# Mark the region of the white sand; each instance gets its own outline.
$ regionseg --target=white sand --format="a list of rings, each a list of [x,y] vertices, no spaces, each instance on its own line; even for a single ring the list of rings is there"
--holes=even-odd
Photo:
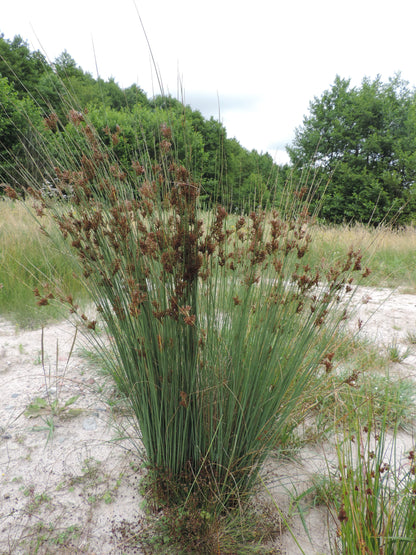
[[[44,329],[45,365],[41,364],[41,330],[22,332],[6,321],[0,321],[0,464],[1,474],[0,497],[0,553],[33,553],[40,542],[38,553],[140,553],[138,549],[121,545],[120,535],[111,531],[123,521],[130,523],[133,533],[141,515],[141,499],[137,488],[140,474],[134,467],[141,465],[138,457],[128,441],[111,442],[117,435],[114,418],[103,398],[110,393],[101,389],[107,387],[104,379],[91,364],[75,352],[66,367],[67,359],[74,335],[74,328],[66,322]],[[358,318],[366,323],[361,332],[375,341],[382,350],[394,342],[404,351],[410,345],[406,342],[408,333],[416,333],[416,296],[381,289],[363,288],[356,298],[358,311],[350,323],[356,329]],[[323,447],[311,446],[303,450],[298,463],[268,463],[266,474],[271,492],[283,510],[288,510],[289,497],[286,488],[290,490],[295,486],[298,493],[310,486],[310,475],[325,470]],[[307,555],[330,553],[326,524],[328,516],[325,508],[311,510],[307,518],[312,544],[308,540],[300,521],[292,520],[292,529]],[[49,390],[50,400],[58,399],[61,414],[52,416],[47,409],[35,418],[29,418],[23,413],[35,398],[46,398]],[[416,357],[413,353],[400,364],[394,365],[394,369],[403,375],[416,377]],[[287,532],[282,538],[281,551],[276,546],[276,553],[296,554],[301,552]],[[80,396],[73,404],[63,409],[65,402],[74,396]],[[408,449],[412,441],[411,436],[404,436],[404,443]],[[70,417],[70,409],[81,409],[76,416]],[[120,415],[115,423],[124,424]],[[325,455],[331,462],[331,453]]]

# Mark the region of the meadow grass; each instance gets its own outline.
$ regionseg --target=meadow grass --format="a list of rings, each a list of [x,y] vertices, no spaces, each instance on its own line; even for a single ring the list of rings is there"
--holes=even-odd
[[[51,303],[47,306],[38,306],[34,290],[42,287],[42,284],[53,281],[64,291],[72,294],[81,301],[86,299],[86,294],[83,285],[74,275],[75,266],[73,258],[68,255],[68,246],[65,242],[53,229],[51,223],[45,222],[46,230],[55,236],[55,242],[50,241],[41,230],[34,217],[34,211],[29,201],[24,204],[19,204],[4,197],[0,202],[0,316],[10,320],[23,328],[30,327],[35,328],[53,320],[62,319],[64,315],[62,308]]]
[[[56,232],[53,243],[42,233],[34,217],[34,211],[29,200],[24,206],[13,202],[7,198],[3,198],[0,203],[0,316],[11,320],[22,327],[36,327],[52,320],[62,318],[62,311],[56,304],[38,308],[33,290],[41,284],[53,280],[60,283],[62,290],[75,295],[80,302],[88,300],[84,285],[73,273],[78,269],[73,257],[67,254],[68,246]],[[409,293],[416,291],[416,266],[415,262],[416,242],[416,231],[411,226],[401,230],[390,229],[386,227],[376,230],[361,225],[328,227],[318,226],[312,230],[313,238],[309,251],[305,256],[305,262],[317,264],[321,259],[330,260],[346,255],[351,245],[359,245],[364,254],[363,258],[372,271],[367,285],[398,288]],[[54,233],[52,223],[45,224],[49,233]],[[208,214],[203,214],[204,219],[208,219]]]
[[[308,255],[312,259],[325,259],[329,257],[336,257],[346,253],[351,246],[360,247],[363,253],[363,258],[371,270],[371,274],[368,285],[383,287],[400,288],[405,292],[411,293],[416,292],[416,266],[415,262],[416,242],[416,228],[410,226],[398,229],[387,226],[382,226],[375,228],[359,224],[352,225],[326,226],[319,225],[312,231],[314,238],[311,249]]]

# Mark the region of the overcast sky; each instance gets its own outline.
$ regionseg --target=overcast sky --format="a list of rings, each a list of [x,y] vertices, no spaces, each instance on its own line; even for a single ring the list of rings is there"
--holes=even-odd
[[[124,88],[136,82],[149,96],[160,92],[138,13],[142,20],[166,92],[185,101],[208,117],[219,118],[225,126],[229,137],[236,137],[244,147],[270,153],[278,161],[285,161],[285,147],[293,138],[295,128],[300,125],[311,100],[330,87],[337,74],[359,84],[365,75],[374,79],[379,73],[385,81],[399,71],[412,87],[416,85],[415,0],[209,0],[70,0],[0,0],[0,31],[8,40],[19,34],[35,49],[42,49],[52,62],[65,48],[85,71],[105,79],[112,77]]]

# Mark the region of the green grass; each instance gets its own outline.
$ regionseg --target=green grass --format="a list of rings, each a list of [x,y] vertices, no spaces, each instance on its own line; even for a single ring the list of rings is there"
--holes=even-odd
[[[386,409],[389,413],[388,426],[391,430],[395,428],[409,430],[413,429],[416,416],[416,384],[412,379],[408,378],[393,377],[388,374],[366,372],[356,375],[352,385],[350,381],[351,375],[347,373],[332,377],[324,391],[315,398],[316,403],[313,411],[316,417],[317,432],[323,435],[334,432],[341,425],[352,424],[357,415],[363,417],[368,413],[369,407],[371,407],[373,420],[379,425],[383,422]]]
[[[336,502],[331,504],[338,523],[337,539],[334,546],[333,553],[390,553],[400,555],[413,555],[416,538],[416,513],[414,508],[416,487],[414,450],[402,454],[397,447],[397,427],[391,439],[386,432],[387,425],[390,415],[387,408],[384,415],[384,421],[379,425],[375,423],[370,410],[365,418],[356,417],[353,425],[345,428],[344,435],[338,443],[338,461],[339,475],[337,482],[342,486],[342,492]],[[385,400],[390,396],[386,393]]]
[[[312,486],[299,497],[313,506],[327,506],[335,526],[331,541],[331,554],[343,554],[360,555],[368,553],[381,554],[413,555],[416,538],[416,514],[414,509],[416,486],[415,474],[416,470],[414,449],[403,452],[399,449],[400,443],[397,437],[398,427],[390,423],[390,391],[379,392],[384,401],[385,409],[382,418],[374,418],[373,407],[368,403],[366,414],[351,411],[349,421],[342,421],[335,437],[335,446],[337,454],[337,469],[328,463],[328,474],[317,474],[312,477]]]
[[[303,441],[328,441],[327,454],[334,448],[338,458],[338,468],[335,472],[330,455],[326,472],[312,476],[312,486],[299,496],[306,510],[312,506],[323,505],[328,508],[335,524],[331,541],[331,554],[389,553],[410,555],[414,553],[415,531],[415,449],[403,453],[403,430],[413,435],[416,421],[416,385],[415,380],[388,373],[391,363],[402,361],[392,357],[388,348],[384,352],[367,340],[353,340],[346,335],[345,342],[341,342],[334,356],[334,365],[338,364],[344,369],[333,372],[321,386],[314,388],[308,401],[316,418],[305,431]]]
[[[43,235],[32,215],[33,211],[29,202],[24,206],[4,198],[0,202],[0,316],[8,319],[23,327],[37,327],[50,321],[57,320],[63,317],[62,308],[55,304],[39,307],[33,289],[41,287],[43,283],[57,282],[63,291],[75,295],[79,302],[87,302],[87,296],[83,284],[73,274],[79,270],[72,257],[67,255],[68,246],[59,235],[53,232],[53,228],[50,224],[46,226],[49,232],[54,233],[53,242]],[[350,227],[340,226],[338,227],[319,227],[313,232],[314,240],[304,261],[315,263],[322,258],[329,260],[346,254],[351,244],[362,245],[364,256],[371,270],[370,283],[374,286],[402,287],[408,292],[416,291],[416,266],[414,262],[414,253],[416,249],[416,234],[412,227],[398,232],[387,228],[377,231],[361,226]]]
[[[388,357],[391,362],[400,363],[404,361],[411,353],[411,348],[404,348],[399,345],[396,339],[395,339],[389,343],[386,348]]]
[[[87,297],[84,287],[74,274],[76,266],[72,257],[68,256],[68,246],[46,221],[45,227],[53,236],[53,241],[47,238],[41,231],[33,216],[34,212],[29,202],[22,204],[3,198],[0,202],[0,316],[9,320],[24,328],[36,328],[48,322],[63,318],[64,313],[58,304],[51,302],[46,306],[38,306],[34,291],[37,287],[41,291],[44,283],[54,283],[65,295],[70,293],[80,301],[86,301]]]
[[[297,411],[287,423],[287,427],[281,431],[276,447],[276,456],[296,457],[302,447],[309,443],[321,442],[334,436],[339,427],[351,424],[357,415],[363,417],[367,414],[370,406],[375,423],[383,422],[385,411],[389,411],[389,429],[413,430],[416,419],[416,383],[410,378],[406,378],[390,373],[391,358],[387,349],[383,350],[367,339],[354,337],[351,332],[335,336],[331,349],[333,355],[328,372],[324,362],[321,369],[309,383],[297,405]]]

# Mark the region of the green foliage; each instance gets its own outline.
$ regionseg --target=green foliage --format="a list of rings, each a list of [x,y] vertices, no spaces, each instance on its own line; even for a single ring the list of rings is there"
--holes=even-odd
[[[201,134],[193,129],[191,122],[187,117],[186,109],[179,103],[170,108],[155,109],[137,104],[133,108],[120,111],[107,109],[103,107],[89,109],[88,117],[95,129],[99,130],[100,138],[104,144],[111,147],[116,158],[124,168],[131,167],[131,161],[138,157],[150,159],[151,163],[156,163],[160,158],[160,147],[161,135],[160,131],[162,124],[169,125],[171,132],[170,140],[177,162],[192,168],[196,178],[201,179],[205,160],[204,146]]]
[[[13,40],[5,40],[3,34],[0,35],[0,77],[6,78],[13,87],[21,99],[29,94],[33,96],[36,92],[36,88],[39,76],[43,74],[47,66],[45,57],[39,51],[31,52],[26,42],[19,35],[15,36]]]
[[[160,138],[159,128],[162,121],[166,122],[172,130],[172,140],[177,160],[192,169],[202,188],[201,199],[221,202],[233,210],[240,211],[249,204],[254,207],[258,204],[265,206],[275,195],[278,170],[270,155],[247,151],[234,139],[228,139],[224,126],[212,118],[205,120],[199,111],[193,110],[171,97],[162,95],[149,100],[139,86],[133,85],[123,90],[112,78],[107,81],[94,78],[79,67],[66,50],[50,66],[39,52],[31,52],[25,42],[19,37],[9,41],[0,36],[0,73],[9,89],[2,96],[9,96],[8,104],[14,106],[0,113],[0,128],[13,126],[6,136],[3,155],[5,159],[0,158],[0,181],[16,185],[12,178],[18,165],[32,163],[31,172],[39,165],[38,151],[30,146],[33,132],[27,133],[27,121],[36,122],[37,132],[43,126],[41,116],[46,118],[45,139],[52,149],[49,157],[60,160],[59,150],[60,132],[68,126],[68,113],[74,109],[79,112],[89,111],[91,121],[105,144],[110,144],[117,128],[122,129],[117,134],[117,144],[113,144],[113,151],[123,165],[137,157],[149,156],[152,161],[157,161]],[[53,142],[50,136],[51,130],[56,136]],[[8,91],[16,93],[10,96]]]
[[[42,127],[42,121],[41,116],[37,108],[30,98],[26,96],[20,98],[9,83],[7,79],[0,76],[0,184],[5,182],[15,186],[19,181],[19,173],[16,167],[16,160],[23,164],[28,168],[33,168],[31,156],[33,153],[31,142],[34,133],[38,133]]]
[[[324,92],[321,98],[315,98],[310,105],[310,114],[304,119],[303,126],[297,129],[294,143],[288,150],[293,164],[301,169],[314,163],[322,179],[320,196],[324,198],[320,217],[329,222],[358,221],[375,224],[395,218],[400,223],[410,220],[414,214],[416,206],[414,184],[416,173],[416,119],[415,115],[416,105],[415,92],[408,89],[406,83],[397,76],[383,84],[379,78],[374,80],[364,79],[360,87],[350,87],[350,81],[337,77],[330,90]]]
[[[243,209],[247,210],[251,208],[270,206],[272,200],[274,205],[276,200],[276,187],[278,179],[278,168],[273,162],[272,157],[268,154],[259,154],[254,149],[251,153],[241,147],[236,139],[226,141],[225,146],[226,186],[228,205],[233,208],[239,210]],[[284,187],[282,182],[281,188]]]
[[[62,319],[62,307],[54,305],[51,301],[47,306],[39,307],[34,292],[38,288],[42,289],[42,284],[52,281],[59,285],[62,292],[68,295],[72,294],[78,302],[86,302],[87,295],[82,284],[74,275],[76,268],[75,260],[68,255],[68,246],[56,232],[44,221],[45,230],[49,230],[55,238],[55,243],[46,240],[46,236],[37,226],[32,209],[28,203],[21,207],[7,198],[0,201],[0,312],[3,317],[7,318],[23,327],[36,327],[58,318]]]
[[[386,410],[383,423],[379,426],[373,423],[370,411],[366,419],[356,418],[354,425],[347,430],[338,445],[339,481],[342,487],[342,492],[338,502],[332,505],[334,516],[337,515],[338,531],[334,552],[355,554],[368,553],[390,553],[408,555],[413,553],[416,540],[416,513],[414,509],[416,485],[415,476],[415,453],[412,449],[406,456],[398,451],[397,429],[391,441],[386,434],[386,424],[389,416]]]
[[[73,417],[79,415],[82,409],[69,409],[70,406],[76,402],[79,396],[74,396],[63,403],[60,403],[58,399],[50,400],[41,397],[37,397],[30,402],[25,411],[25,416],[28,418],[35,418],[42,415],[50,414],[54,416],[59,416],[64,414],[69,417]]]

